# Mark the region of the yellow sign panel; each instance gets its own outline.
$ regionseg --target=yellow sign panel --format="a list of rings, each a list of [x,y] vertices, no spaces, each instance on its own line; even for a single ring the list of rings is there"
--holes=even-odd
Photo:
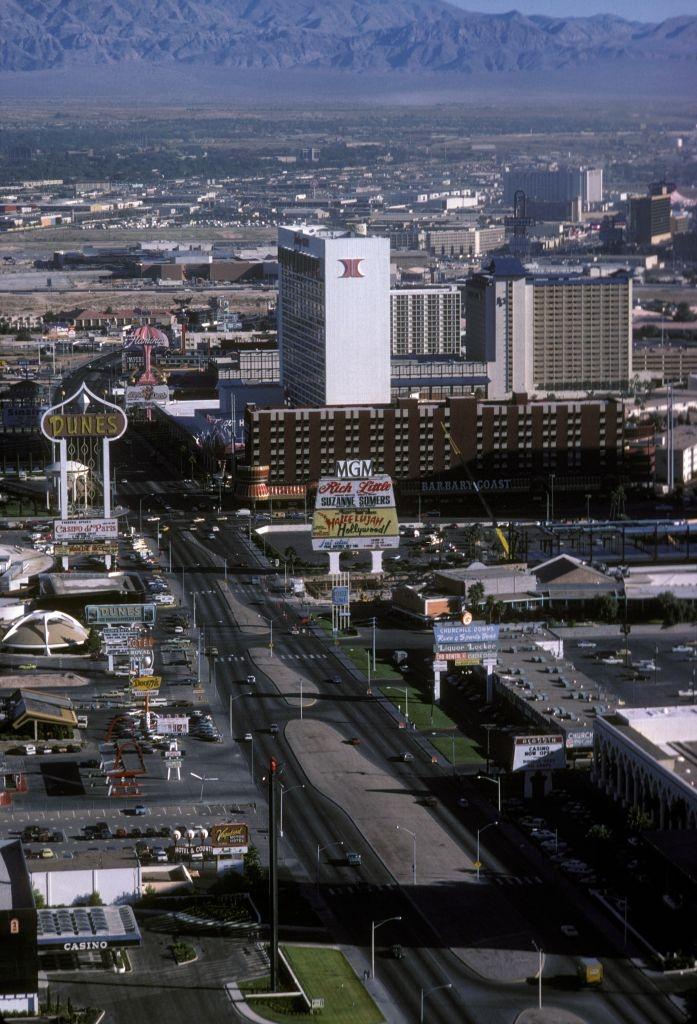
[[[118,554],[118,545],[115,543],[106,543],[98,541],[92,542],[74,542],[62,544],[55,544],[53,553],[57,556],[86,555],[109,555],[114,556]]]
[[[121,436],[125,431],[127,423],[126,416],[121,412],[117,410],[103,413],[52,413],[44,417],[42,424],[43,431],[46,436],[54,440],[76,437],[116,438]]]
[[[159,690],[161,683],[161,676],[140,676],[133,679],[131,683],[131,689],[146,692],[156,691]]]
[[[383,509],[359,510],[316,509],[313,516],[312,540],[343,538],[349,540],[357,538],[399,537],[399,527],[396,508],[392,507]]]
[[[229,824],[220,824],[212,826],[210,832],[210,842],[213,847],[235,847],[248,846],[249,841],[247,824],[241,823],[231,823]]]

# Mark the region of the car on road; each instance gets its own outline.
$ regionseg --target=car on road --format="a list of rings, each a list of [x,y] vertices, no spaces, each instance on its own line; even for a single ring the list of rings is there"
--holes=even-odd
[[[597,646],[596,642],[588,640],[582,640],[577,643],[577,647],[582,649],[586,648],[587,649],[592,649]]]
[[[346,741],[349,745],[356,746],[360,745],[361,741],[360,738],[354,736],[350,738]]]
[[[563,924],[560,929],[563,935],[567,937],[572,938],[578,937],[578,929],[574,925],[568,924]]]
[[[342,681],[341,676],[337,674],[334,674],[334,675],[330,677],[330,683],[338,685],[342,683]]]
[[[134,815],[139,816],[145,815],[147,813],[147,809],[145,805],[139,804],[134,806],[133,813]]]
[[[48,847],[43,847],[40,852],[40,857],[43,859],[47,859],[54,858],[55,855],[53,850]]]
[[[362,856],[359,852],[353,851],[348,851],[346,854],[346,864],[350,866],[360,866],[362,861]]]
[[[253,674],[248,674],[246,678],[246,684],[249,685],[256,685],[256,676]]]
[[[244,741],[249,742],[253,741],[253,734],[249,731],[245,733],[244,737]]]
[[[402,960],[404,957],[403,947],[399,944],[393,944],[390,949],[390,954],[393,959],[397,959]]]
[[[399,754],[401,755],[397,758],[401,761],[406,763],[413,762],[415,756],[410,752],[406,751]]]
[[[270,724],[269,729],[270,734],[276,736],[279,732],[279,728],[278,724],[274,723]]]

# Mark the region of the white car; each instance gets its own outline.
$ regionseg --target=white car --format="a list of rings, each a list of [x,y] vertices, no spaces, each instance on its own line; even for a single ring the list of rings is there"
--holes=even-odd
[[[693,654],[693,648],[688,645],[684,644],[680,644],[672,647],[672,653],[689,654]]]
[[[561,931],[564,936],[569,937],[578,937],[578,929],[573,925],[567,924],[561,925]]]

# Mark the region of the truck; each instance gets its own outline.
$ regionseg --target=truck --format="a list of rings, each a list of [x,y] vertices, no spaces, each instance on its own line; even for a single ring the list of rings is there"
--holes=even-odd
[[[304,595],[305,591],[305,584],[303,578],[291,578],[290,581],[292,592],[294,596],[300,596]]]
[[[600,960],[593,958],[582,957],[577,960],[577,976],[581,984],[587,986],[596,986],[601,984],[603,980],[603,966]]]
[[[408,652],[403,650],[394,650],[393,653],[392,659],[395,666],[400,667],[406,663],[408,659]]]

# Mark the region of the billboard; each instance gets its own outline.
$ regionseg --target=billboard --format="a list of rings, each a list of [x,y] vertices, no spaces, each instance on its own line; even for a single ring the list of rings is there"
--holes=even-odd
[[[583,749],[592,749],[594,745],[594,734],[593,730],[574,730],[566,733],[566,748],[574,750]]]
[[[215,849],[223,848],[242,847],[248,846],[249,841],[247,824],[242,823],[232,823],[228,824],[218,824],[212,826],[209,835],[211,846]]]
[[[135,694],[150,695],[159,691],[162,681],[160,676],[137,676],[130,681],[130,691]]]
[[[397,547],[399,543],[398,519],[396,509],[393,507],[368,510],[353,509],[343,510],[328,509],[324,510],[316,508],[313,516],[312,537],[312,546],[314,550],[374,549],[382,547]]]
[[[187,735],[189,731],[189,720],[188,716],[158,716],[156,722],[156,733],[159,735]]]
[[[141,623],[147,625],[154,625],[156,616],[156,605],[151,603],[140,604],[85,605],[85,621],[87,625],[99,625],[125,623]]]
[[[513,754],[512,771],[530,771],[560,769],[565,767],[565,748],[564,737],[559,734],[553,735],[513,736]]]
[[[54,555],[59,556],[84,555],[99,555],[103,556],[107,555],[114,556],[118,554],[118,545],[115,543],[106,543],[99,540],[93,541],[79,541],[67,543],[56,543],[54,547]]]
[[[437,645],[446,645],[479,644],[483,643],[495,645],[498,641],[500,626],[496,624],[489,624],[479,621],[473,621],[468,625],[458,622],[434,623],[434,638]]]
[[[170,388],[166,385],[139,384],[139,385],[125,387],[125,401],[126,407],[133,406],[141,406],[153,404],[165,404],[169,401],[170,393]]]
[[[387,475],[381,474],[367,479],[346,479],[323,478],[318,483],[315,511],[323,509],[356,509],[395,508],[395,503],[392,479]]]
[[[71,519],[54,521],[54,537],[56,541],[80,540],[113,539],[118,538],[118,522],[116,518],[107,518],[103,519]]]

